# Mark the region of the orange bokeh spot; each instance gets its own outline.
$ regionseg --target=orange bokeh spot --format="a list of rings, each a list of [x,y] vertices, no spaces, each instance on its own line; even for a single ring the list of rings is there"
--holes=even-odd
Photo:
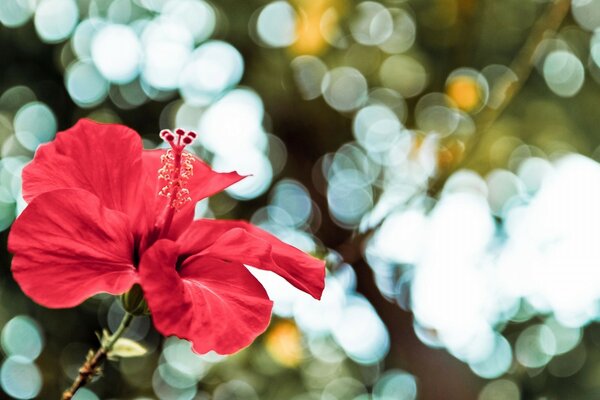
[[[458,76],[451,79],[446,88],[447,95],[454,101],[459,108],[465,111],[472,111],[481,105],[482,97],[481,88],[478,82],[474,78],[467,76]]]
[[[290,321],[280,321],[273,326],[268,333],[265,342],[266,350],[273,359],[280,364],[287,367],[296,367],[301,361],[303,356],[303,352],[301,340],[301,333],[295,324]]]
[[[321,53],[330,45],[325,38],[330,36],[338,29],[339,19],[344,8],[345,0],[294,0],[293,2],[297,9],[298,13],[296,28],[297,39],[290,49],[295,54],[307,54],[316,55]]]
[[[453,165],[461,161],[464,155],[465,146],[463,142],[458,140],[452,140],[445,146],[439,149],[438,154],[438,164],[439,168],[443,170],[448,169]]]

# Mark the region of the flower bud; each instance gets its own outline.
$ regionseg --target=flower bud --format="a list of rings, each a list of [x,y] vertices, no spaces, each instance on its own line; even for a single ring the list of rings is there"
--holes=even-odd
[[[127,292],[121,295],[121,301],[124,309],[129,313],[136,316],[146,315],[150,314],[147,304],[145,300],[143,290],[139,284],[134,284],[131,289]]]

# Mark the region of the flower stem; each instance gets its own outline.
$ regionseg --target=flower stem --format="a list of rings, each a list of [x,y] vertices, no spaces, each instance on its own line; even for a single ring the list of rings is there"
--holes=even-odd
[[[134,316],[129,313],[125,313],[116,331],[110,336],[105,339],[102,339],[100,348],[95,353],[91,350],[82,366],[80,367],[78,376],[74,381],[69,389],[66,390],[62,395],[61,400],[71,400],[77,391],[77,390],[89,383],[94,376],[98,374],[102,363],[107,357],[109,352],[110,352],[117,341],[128,328]]]

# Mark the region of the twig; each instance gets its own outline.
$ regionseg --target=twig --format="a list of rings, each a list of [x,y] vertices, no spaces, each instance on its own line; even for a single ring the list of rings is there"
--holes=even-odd
[[[117,341],[129,326],[133,318],[132,314],[126,313],[123,318],[117,330],[109,337],[106,340],[102,339],[102,343],[99,349],[94,354],[91,349],[82,366],[80,367],[78,376],[74,381],[69,389],[66,390],[62,395],[61,400],[71,400],[77,391],[91,381],[91,379],[99,373],[102,364]]]

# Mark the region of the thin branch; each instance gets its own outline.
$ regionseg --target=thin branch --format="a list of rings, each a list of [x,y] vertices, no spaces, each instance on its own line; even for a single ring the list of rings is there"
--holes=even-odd
[[[555,31],[559,28],[569,11],[571,0],[554,0],[547,8],[544,13],[533,27],[525,43],[509,67],[508,71],[501,77],[490,95],[491,99],[501,99],[500,104],[489,104],[478,114],[474,118],[476,130],[476,135],[468,146],[463,159],[443,174],[439,175],[430,185],[428,192],[433,196],[439,192],[448,178],[455,172],[465,167],[472,159],[479,149],[490,128],[511,102],[527,80],[532,72],[535,62],[534,58],[536,50],[545,37],[548,31]]]
[[[91,350],[82,366],[80,367],[78,376],[74,381],[69,389],[66,390],[62,395],[61,400],[71,400],[77,391],[91,381],[94,376],[98,375],[102,364],[117,341],[129,326],[133,318],[132,314],[126,313],[123,318],[117,330],[109,337],[105,340],[103,339],[100,347],[95,353]]]
[[[510,103],[523,86],[534,66],[535,51],[544,38],[548,31],[557,31],[569,11],[571,0],[554,0],[548,7],[532,29],[524,45],[510,65],[510,70],[499,79],[505,83],[495,86],[491,95],[503,100],[494,107],[487,105],[474,119],[477,135],[469,145],[462,160],[444,173],[439,175],[430,182],[426,190],[430,196],[436,196],[443,187],[447,179],[455,172],[465,167],[476,153],[489,129]],[[364,232],[354,232],[339,249],[349,244],[353,247],[358,245],[377,229],[378,224]],[[419,193],[415,193],[408,201],[417,197]]]

